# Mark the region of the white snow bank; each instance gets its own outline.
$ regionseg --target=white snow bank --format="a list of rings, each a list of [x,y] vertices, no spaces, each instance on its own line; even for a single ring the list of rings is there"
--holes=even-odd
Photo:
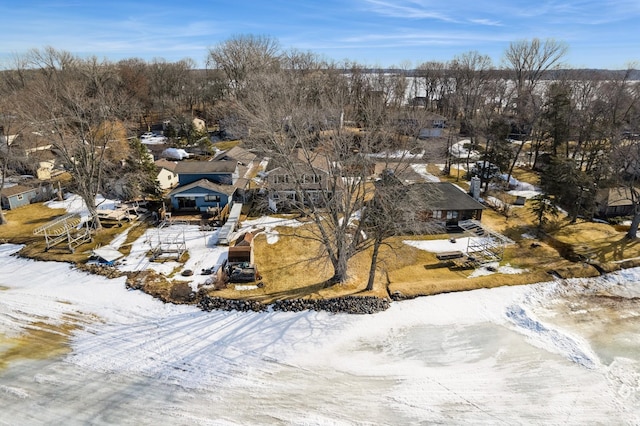
[[[438,253],[450,251],[459,251],[466,252],[470,244],[481,242],[482,238],[480,237],[464,237],[462,238],[456,238],[452,240],[448,239],[428,240],[404,240],[403,243],[422,250],[434,253]]]
[[[13,412],[22,412],[21,398],[40,407],[41,419],[74,415],[57,406],[54,413],[47,403],[53,395],[63,401],[75,387],[66,371],[73,367],[73,377],[91,377],[107,390],[107,405],[97,407],[95,417],[121,399],[134,399],[135,413],[146,410],[142,396],[122,389],[131,381],[141,383],[162,402],[160,414],[148,409],[152,419],[165,414],[167,396],[175,412],[194,400],[209,418],[233,421],[235,414],[226,407],[252,396],[260,398],[261,404],[247,404],[243,411],[291,422],[308,412],[325,423],[333,423],[323,405],[335,406],[338,423],[367,423],[371,411],[357,412],[352,404],[365,388],[364,402],[391,412],[390,416],[417,423],[427,420],[437,423],[492,423],[496,421],[562,423],[569,417],[572,424],[619,422],[633,424],[638,417],[637,395],[638,360],[615,357],[610,366],[605,365],[591,347],[589,329],[582,335],[540,316],[540,309],[566,303],[566,297],[608,293],[625,295],[631,303],[639,294],[640,269],[626,270],[597,279],[564,281],[445,294],[393,303],[388,310],[374,315],[356,316],[318,312],[203,312],[192,306],[165,304],[141,292],[125,290],[124,279],[109,279],[80,272],[63,263],[30,261],[12,255],[21,247],[0,244],[0,335],[16,334],[39,323],[81,322],[83,327],[73,332],[72,351],[62,364],[27,372],[27,382],[7,377],[0,398]],[[45,394],[46,382],[65,384]],[[331,394],[331,404],[316,400],[322,394]]]
[[[241,227],[237,233],[238,234],[255,231],[259,229],[263,229],[267,239],[267,244],[275,244],[279,239],[279,234],[275,227],[298,227],[306,224],[293,218],[288,218],[268,216],[263,216],[256,219],[242,221]]]
[[[63,201],[54,200],[46,202],[45,205],[53,209],[66,209],[67,213],[78,213],[85,221],[88,220],[89,211],[83,199],[78,195],[70,193],[66,193]],[[116,209],[118,202],[114,200],[108,199],[99,194],[97,194],[95,201],[96,205],[99,209],[112,210]]]
[[[450,154],[455,157],[461,159],[465,159],[470,158],[468,159],[474,160],[479,159],[480,155],[478,151],[470,150],[464,146],[467,146],[471,144],[471,141],[467,139],[458,142],[452,145],[449,150]]]
[[[424,179],[428,182],[440,182],[440,179],[436,176],[426,171],[426,164],[418,164],[412,163],[411,168]]]
[[[140,140],[142,144],[149,145],[158,145],[166,143],[168,140],[168,138],[162,135],[147,133],[142,135],[141,134]]]
[[[485,264],[473,271],[468,277],[471,278],[489,275],[496,273],[499,273],[507,275],[511,275],[524,273],[528,270],[525,269],[512,267],[510,264],[507,264],[500,266],[498,262],[492,262]]]

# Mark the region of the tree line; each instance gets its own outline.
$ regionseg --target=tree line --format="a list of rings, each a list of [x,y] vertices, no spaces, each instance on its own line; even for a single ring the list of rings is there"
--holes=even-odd
[[[563,62],[569,46],[559,41],[534,39],[511,42],[498,65],[488,56],[475,51],[464,52],[445,62],[426,61],[414,69],[377,70],[348,60],[337,64],[312,52],[283,49],[277,40],[268,36],[238,35],[209,48],[206,69],[197,69],[191,59],[177,61],[129,59],[116,62],[76,56],[50,47],[33,50],[17,57],[0,75],[0,133],[3,137],[1,191],[9,174],[32,174],[43,151],[33,150],[27,158],[23,149],[50,144],[57,158],[73,178],[73,188],[84,200],[92,214],[96,212],[95,195],[119,192],[131,197],[157,193],[153,166],[136,136],[158,121],[168,120],[172,127],[171,144],[210,147],[210,140],[191,127],[192,117],[201,117],[222,136],[241,138],[246,147],[264,153],[300,178],[298,200],[309,200],[301,178],[313,164],[324,161],[329,172],[329,186],[320,203],[297,205],[316,225],[310,237],[319,242],[334,271],[333,283],[346,280],[349,260],[359,252],[373,248],[372,277],[375,273],[377,251],[388,236],[401,232],[393,218],[403,214],[392,200],[403,190],[391,181],[366,182],[373,158],[385,164],[384,170],[399,175],[409,167],[412,154],[421,150],[429,158],[429,144],[418,139],[419,130],[431,125],[435,113],[445,119],[450,143],[466,137],[486,162],[494,164],[511,176],[518,163],[540,171],[542,192],[537,205],[542,219],[550,205],[563,207],[572,219],[592,217],[597,189],[622,185],[632,194],[635,213],[629,236],[635,238],[640,218],[640,193],[636,187],[640,166],[640,84],[633,68],[620,71],[572,70]],[[415,212],[428,200],[409,199]],[[448,158],[449,167],[461,159]]]

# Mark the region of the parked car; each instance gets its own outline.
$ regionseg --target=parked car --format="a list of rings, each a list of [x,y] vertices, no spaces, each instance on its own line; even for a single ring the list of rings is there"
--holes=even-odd
[[[471,167],[470,172],[470,176],[477,176],[485,180],[489,180],[499,176],[500,174],[500,170],[498,166],[494,164],[487,161],[478,161]]]
[[[144,144],[150,145],[159,144],[163,144],[167,142],[168,138],[160,134],[159,134],[152,132],[144,132],[140,137],[140,141]]]

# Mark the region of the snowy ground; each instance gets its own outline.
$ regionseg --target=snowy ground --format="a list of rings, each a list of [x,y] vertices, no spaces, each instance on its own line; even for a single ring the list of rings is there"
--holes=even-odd
[[[155,228],[148,229],[144,234],[131,244],[131,249],[128,255],[118,260],[116,267],[123,271],[139,271],[149,269],[168,276],[172,275],[179,275],[186,270],[192,271],[193,275],[179,278],[183,281],[189,281],[193,289],[197,290],[198,285],[205,283],[211,276],[202,274],[203,270],[211,269],[216,270],[227,258],[228,247],[217,245],[218,235],[218,230],[201,230],[199,226],[176,223],[159,229]],[[246,232],[264,233],[269,244],[277,243],[279,236],[276,227],[281,226],[293,227],[303,225],[295,219],[265,216],[258,219],[243,221],[235,235],[240,235]],[[160,262],[150,262],[149,254],[153,249],[163,244],[168,247],[174,247],[183,243],[189,254],[188,259],[184,264],[171,260]],[[81,198],[75,195],[67,194],[65,201],[54,201],[47,204],[52,208],[64,208],[70,213],[77,213],[86,219],[89,214]],[[120,248],[126,239],[127,230],[112,241],[109,245],[116,250]],[[101,209],[114,208],[114,201],[98,197],[97,202]]]
[[[533,285],[447,294],[394,303],[389,310],[374,315],[358,316],[320,312],[202,312],[195,307],[165,304],[139,291],[126,291],[123,278],[109,279],[76,270],[64,263],[31,261],[12,256],[20,247],[0,244],[0,358],[11,351],[12,339],[32,329],[48,329],[49,325],[72,324],[78,326],[70,341],[71,353],[42,360],[13,359],[0,374],[0,424],[198,424],[452,424],[640,424],[640,269],[627,270],[596,279],[557,281]],[[216,233],[178,224],[176,234],[184,237],[191,255],[186,267],[195,271],[194,280],[207,278],[198,274],[199,268],[210,267],[225,258],[224,248],[215,247]],[[170,268],[176,265],[150,265],[144,255],[158,235],[152,229],[134,243],[121,268]],[[278,241],[274,226],[298,224],[286,219],[265,218],[243,224],[247,230],[262,230],[270,242]],[[424,251],[448,251],[465,245],[464,238],[456,241],[407,241]],[[81,212],[83,208],[70,196],[64,207]],[[111,244],[119,248],[127,236],[122,235]],[[503,266],[502,273],[527,273]]]
[[[386,312],[362,317],[318,312],[281,313],[202,312],[194,307],[165,304],[140,292],[125,290],[124,280],[88,275],[61,263],[32,261],[10,256],[20,247],[2,244],[0,254],[0,336],[10,337],[43,324],[77,323],[82,327],[72,335],[72,353],[59,358],[14,361],[0,375],[0,424],[307,424],[408,424],[431,423],[462,424],[638,424],[640,420],[640,311],[638,281],[640,270],[629,270],[594,280],[579,280],[447,294],[395,303]],[[609,307],[595,296],[606,294],[615,296],[625,312]]]

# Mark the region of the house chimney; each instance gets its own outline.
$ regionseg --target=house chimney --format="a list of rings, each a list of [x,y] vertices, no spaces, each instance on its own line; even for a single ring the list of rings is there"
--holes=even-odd
[[[479,200],[480,196],[481,181],[479,177],[475,176],[474,175],[471,179],[470,188],[470,194],[475,200]]]

